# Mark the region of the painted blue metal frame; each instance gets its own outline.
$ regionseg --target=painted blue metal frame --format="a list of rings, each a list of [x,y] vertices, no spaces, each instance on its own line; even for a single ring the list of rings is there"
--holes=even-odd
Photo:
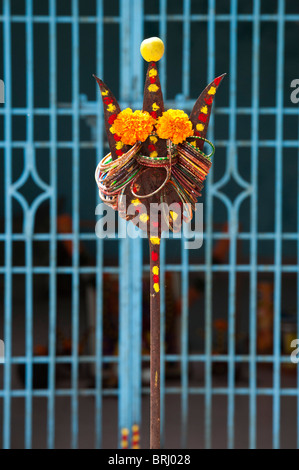
[[[60,396],[71,397],[71,448],[79,447],[79,396],[95,397],[95,448],[102,446],[103,397],[116,395],[119,401],[118,444],[122,429],[141,424],[141,396],[150,390],[141,384],[142,361],[149,361],[141,353],[142,311],[142,274],[150,268],[142,264],[142,244],[140,239],[120,239],[119,244],[119,267],[103,266],[103,240],[96,240],[96,267],[81,267],[79,260],[79,245],[81,240],[94,240],[94,234],[81,233],[79,224],[80,184],[80,149],[94,149],[96,153],[95,164],[104,152],[103,134],[97,131],[95,141],[80,141],[80,119],[85,116],[96,115],[97,129],[103,128],[101,97],[95,102],[84,103],[80,101],[79,64],[80,24],[96,24],[96,56],[98,76],[104,76],[104,24],[118,24],[120,34],[120,105],[136,108],[142,106],[143,80],[143,64],[138,52],[145,22],[158,22],[160,38],[166,41],[168,24],[173,21],[182,22],[183,30],[182,93],[180,99],[185,109],[190,110],[194,102],[190,97],[190,42],[192,22],[206,22],[208,57],[207,83],[215,76],[215,41],[217,22],[230,23],[229,106],[215,109],[215,113],[229,116],[229,137],[214,143],[228,150],[227,168],[219,181],[213,182],[213,168],[206,183],[205,226],[205,264],[190,264],[182,239],[180,264],[165,264],[165,241],[161,245],[161,286],[167,271],[180,273],[182,302],[180,354],[166,355],[164,342],[165,332],[165,290],[161,289],[161,427],[163,444],[165,435],[165,402],[167,394],[179,394],[181,401],[181,447],[188,446],[188,415],[190,395],[203,395],[205,407],[205,446],[212,447],[212,402],[215,395],[227,395],[227,446],[233,449],[235,437],[235,397],[240,395],[249,397],[249,448],[257,446],[257,396],[273,396],[273,418],[272,439],[274,448],[280,447],[280,403],[283,396],[296,397],[299,410],[299,373],[297,388],[281,388],[280,367],[290,359],[281,355],[281,273],[295,273],[299,279],[298,265],[285,265],[282,261],[282,242],[288,240],[299,241],[298,233],[285,233],[282,229],[282,161],[284,148],[298,148],[298,141],[283,139],[283,120],[285,115],[298,116],[298,110],[283,105],[284,69],[284,42],[285,22],[299,21],[299,15],[285,13],[285,0],[278,0],[277,14],[261,14],[261,0],[253,0],[253,14],[238,14],[238,0],[230,0],[230,14],[215,14],[217,0],[209,0],[207,14],[192,14],[191,0],[184,0],[182,14],[167,15],[167,0],[160,0],[160,14],[144,14],[142,0],[120,0],[119,16],[104,16],[104,0],[96,0],[96,16],[79,16],[79,0],[71,0],[72,15],[57,16],[57,0],[49,0],[49,14],[37,16],[33,15],[33,0],[26,0],[26,15],[11,15],[11,1],[3,0],[3,10],[0,14],[3,32],[5,103],[0,112],[4,117],[4,140],[0,144],[5,153],[5,233],[0,233],[0,241],[5,241],[5,266],[0,266],[0,272],[5,278],[4,307],[4,329],[5,351],[4,386],[0,393],[3,403],[3,448],[11,446],[11,419],[12,397],[25,397],[25,448],[32,448],[32,427],[33,397],[47,397],[47,446],[55,448],[55,399]],[[275,229],[273,233],[258,233],[258,166],[259,148],[275,148],[275,172],[276,190]],[[277,22],[276,107],[259,107],[260,34],[261,22]],[[264,272],[274,273],[274,349],[272,355],[259,356],[256,350],[257,275]],[[80,299],[80,277],[83,273],[96,274],[96,352],[94,356],[78,356]],[[203,354],[188,354],[188,303],[189,273],[202,272],[205,277],[205,348]],[[119,277],[120,293],[119,352],[117,357],[103,355],[103,273],[116,273]],[[49,27],[50,108],[34,108],[34,86],[33,23],[46,23]],[[213,273],[228,272],[229,283],[228,290],[228,355],[212,356],[212,313]],[[37,274],[49,274],[49,356],[33,357],[33,276]],[[72,215],[73,225],[71,234],[58,234],[56,225],[58,149],[72,149]],[[70,356],[56,357],[57,274],[70,274],[72,278],[72,352]],[[237,107],[237,31],[239,22],[252,22],[252,103],[250,107]],[[58,24],[70,24],[72,33],[72,103],[70,107],[57,107],[57,45],[56,32]],[[23,23],[26,28],[26,107],[12,107],[12,66],[11,61],[12,23]],[[24,356],[12,356],[13,274],[24,274],[26,281],[26,348]],[[236,273],[248,273],[250,278],[249,354],[236,354]],[[229,230],[227,234],[213,231],[213,206],[215,197],[222,201],[229,213]],[[50,233],[34,233],[34,220],[37,209],[48,198],[50,202]],[[45,183],[38,174],[35,162],[36,149],[50,148],[50,183]],[[119,386],[117,390],[102,388],[102,364],[115,362],[118,366]],[[230,243],[229,261],[225,264],[213,266],[212,257],[213,241],[228,238]],[[49,241],[50,253],[49,266],[37,267],[33,265],[33,241]],[[93,390],[79,387],[79,365],[84,362],[95,363],[96,381]],[[73,244],[72,267],[57,267],[57,240],[71,240]],[[258,262],[257,245],[260,240],[273,240],[275,245],[275,263],[269,266]],[[276,115],[276,139],[259,140],[259,120],[262,115]],[[228,365],[228,387],[212,388],[212,364],[224,360]],[[44,390],[32,389],[33,367],[36,363],[48,363],[48,388]],[[50,116],[50,138],[48,142],[34,140],[34,116]],[[257,387],[257,365],[262,362],[273,363],[273,388]],[[250,184],[238,172],[237,162],[238,150],[243,147],[251,147]],[[55,382],[55,370],[58,363],[69,363],[71,367],[71,389],[58,389]],[[203,387],[189,387],[188,372],[191,362],[203,362],[205,369],[205,382]],[[62,115],[72,116],[72,141],[60,142],[57,138],[57,118]],[[249,233],[238,233],[238,212],[241,204],[248,196],[251,200]],[[12,116],[27,116],[27,141],[12,141]],[[30,175],[42,191],[31,206],[18,191]],[[250,140],[238,140],[236,130],[237,120],[240,115],[254,116]],[[165,379],[166,362],[177,362],[181,365],[181,386],[166,386]],[[26,163],[23,173],[15,183],[12,179],[13,149],[23,149]],[[17,199],[24,212],[24,233],[13,233],[12,198]],[[249,387],[235,387],[235,366],[242,361],[249,364]],[[24,267],[12,265],[12,245],[13,241],[25,241],[26,262]],[[13,364],[26,364],[25,389],[12,388],[12,368]],[[250,260],[248,264],[237,264],[237,243],[241,239],[250,243]],[[235,201],[231,201],[221,190],[232,176],[242,189]],[[160,64],[160,75],[167,107],[176,107],[176,100],[167,100],[166,83],[166,59]],[[299,414],[297,410],[297,444],[299,448]],[[210,125],[209,136],[213,140],[213,120]],[[299,297],[297,293],[297,318],[299,326]]]

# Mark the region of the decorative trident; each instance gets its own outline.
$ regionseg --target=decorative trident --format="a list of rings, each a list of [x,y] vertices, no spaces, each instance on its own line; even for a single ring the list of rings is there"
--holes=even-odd
[[[101,200],[119,212],[120,217],[130,221],[148,234],[150,251],[150,367],[151,371],[150,396],[150,449],[160,449],[160,249],[160,240],[163,231],[180,232],[182,222],[190,222],[196,207],[196,202],[201,193],[204,181],[211,167],[211,158],[214,153],[214,146],[206,137],[213,102],[217,89],[225,74],[216,78],[206,87],[197,100],[189,117],[181,110],[164,110],[164,102],[156,62],[160,60],[164,53],[164,45],[161,39],[154,37],[143,41],[140,48],[143,58],[149,63],[145,83],[143,109],[134,112],[129,108],[121,111],[118,103],[108,87],[98,78],[94,76],[100,88],[103,101],[105,124],[110,151],[101,161],[96,169],[95,176]],[[203,152],[205,142],[212,148],[208,155]]]

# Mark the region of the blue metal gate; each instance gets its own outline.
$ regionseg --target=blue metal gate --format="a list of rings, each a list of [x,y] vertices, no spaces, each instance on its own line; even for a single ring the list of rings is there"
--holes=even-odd
[[[245,396],[248,410],[247,445],[252,449],[258,445],[258,401],[262,396],[273,400],[270,423],[272,447],[279,448],[281,444],[282,399],[292,400],[296,416],[294,446],[299,447],[299,382],[282,387],[282,366],[290,363],[290,357],[281,351],[282,281],[295,282],[295,319],[299,338],[298,227],[298,108],[288,101],[290,80],[297,77],[286,73],[286,37],[299,20],[299,9],[282,0],[268,2],[261,0],[154,1],[132,0],[82,2],[78,0],[19,1],[1,0],[0,19],[2,43],[1,71],[5,86],[5,102],[0,108],[0,122],[3,129],[0,143],[1,167],[3,176],[1,202],[5,224],[0,237],[3,253],[0,271],[3,278],[3,337],[5,345],[5,364],[3,368],[3,386],[0,390],[3,448],[14,446],[16,432],[14,411],[18,398],[23,400],[24,447],[32,448],[37,430],[33,425],[35,401],[45,399],[44,427],[46,431],[45,447],[58,447],[59,419],[56,412],[58,399],[66,399],[70,409],[70,447],[80,447],[80,399],[91,399],[93,408],[89,424],[95,448],[104,446],[108,418],[105,414],[105,399],[116,396],[118,402],[118,423],[115,432],[115,448],[142,426],[142,403],[150,389],[142,383],[142,371],[149,359],[142,351],[142,277],[148,270],[141,239],[121,239],[118,243],[119,251],[118,264],[104,263],[106,246],[112,241],[96,239],[93,230],[82,230],[81,216],[94,220],[94,208],[99,202],[91,171],[105,152],[101,98],[92,82],[84,75],[95,73],[117,89],[119,79],[119,100],[122,107],[141,108],[144,76],[139,46],[144,37],[158,34],[167,46],[166,58],[160,62],[160,75],[166,106],[190,110],[199,91],[218,74],[228,71],[229,77],[216,106],[214,120],[210,123],[209,137],[216,145],[215,163],[205,188],[204,211],[204,245],[198,259],[184,249],[184,242],[161,241],[161,286],[168,272],[178,275],[181,301],[178,351],[165,352],[166,307],[165,290],[161,290],[161,419],[162,441],[167,443],[166,397],[177,396],[180,409],[175,416],[180,425],[180,441],[182,448],[190,445],[189,418],[194,406],[203,409],[195,432],[199,446],[214,447],[213,405],[218,397],[226,398],[226,446],[233,449],[236,439],[236,400]],[[103,354],[103,288],[105,274],[115,275],[119,281],[119,334],[117,355]],[[273,351],[260,355],[257,349],[258,282],[264,274],[269,275],[274,286],[273,307]],[[71,347],[69,353],[57,354],[58,301],[57,278],[64,275],[71,279]],[[204,283],[204,304],[198,313],[203,319],[203,349],[190,353],[189,306],[190,276],[199,273]],[[94,349],[84,354],[79,352],[82,309],[80,294],[84,277],[93,276],[95,297]],[[35,308],[35,280],[44,277],[48,286],[47,351],[38,355],[34,354]],[[225,286],[222,307],[228,322],[226,350],[214,355],[213,340],[217,279]],[[17,320],[18,276],[24,281],[24,349],[16,347],[14,324]],[[62,193],[66,199],[71,222],[70,230],[60,231],[57,226],[58,202]],[[103,388],[103,368],[114,363],[118,371],[118,388]],[[57,247],[60,242],[71,242],[71,263],[63,267],[57,263]],[[246,316],[247,346],[239,351],[237,319],[240,309]],[[273,385],[259,386],[258,371],[261,364],[270,364]],[[70,365],[70,387],[59,386],[56,376],[57,366]],[[80,379],[80,366],[92,364],[95,378],[93,386],[85,386]],[[37,388],[33,384],[36,365],[46,365],[47,387]],[[93,243],[94,264],[81,265],[81,243]],[[212,368],[217,364],[226,364],[227,382],[215,387]],[[47,244],[48,262],[35,264],[34,253],[37,242]],[[48,203],[48,225],[43,231],[36,228],[38,209]],[[170,386],[166,379],[166,367],[171,363],[179,365],[179,380]],[[190,369],[196,364],[203,365],[203,383],[190,382]],[[222,263],[214,257],[215,243],[227,242],[226,257]],[[236,384],[236,373],[240,364],[248,368],[248,384]],[[248,292],[246,307],[238,307],[239,289],[243,278]],[[25,367],[23,388],[15,381],[18,366]],[[18,243],[23,246],[24,262],[13,256]],[[239,30],[250,37],[245,45],[239,42]],[[166,245],[174,247],[178,257],[168,257]],[[36,135],[43,118],[46,122],[44,135]],[[18,46],[19,54],[21,73],[13,58]],[[16,229],[15,218],[22,217],[22,228]],[[283,125],[296,130],[291,138]],[[93,56],[89,63],[85,58],[89,47]],[[294,62],[299,54],[294,44]],[[294,259],[286,260],[285,253],[293,255]],[[270,56],[264,42],[272,47]],[[194,70],[194,61],[203,65]],[[245,89],[240,81],[248,78]],[[297,207],[286,216],[289,207]],[[227,221],[227,230],[219,228]],[[83,45],[82,36],[90,41]],[[268,54],[268,68],[264,66]]]

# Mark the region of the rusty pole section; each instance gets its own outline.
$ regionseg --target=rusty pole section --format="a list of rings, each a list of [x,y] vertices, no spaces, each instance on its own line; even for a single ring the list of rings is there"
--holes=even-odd
[[[160,271],[160,238],[155,238],[155,244],[153,244],[151,238],[149,243],[150,247],[150,449],[160,449]]]

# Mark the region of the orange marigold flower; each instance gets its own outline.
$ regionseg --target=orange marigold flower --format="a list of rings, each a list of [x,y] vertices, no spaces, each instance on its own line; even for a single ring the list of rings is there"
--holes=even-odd
[[[186,138],[193,135],[192,124],[185,112],[181,110],[177,110],[169,109],[168,111],[164,112],[162,116],[158,119],[156,127],[157,133],[160,138],[165,139],[170,139],[174,144],[178,144],[186,140]]]
[[[119,113],[117,117],[113,123],[113,127],[117,135],[121,136],[121,141],[125,144],[130,145],[134,145],[138,141],[144,142],[151,133],[156,120],[147,112],[145,111],[136,110],[134,113],[131,108],[127,108]]]

